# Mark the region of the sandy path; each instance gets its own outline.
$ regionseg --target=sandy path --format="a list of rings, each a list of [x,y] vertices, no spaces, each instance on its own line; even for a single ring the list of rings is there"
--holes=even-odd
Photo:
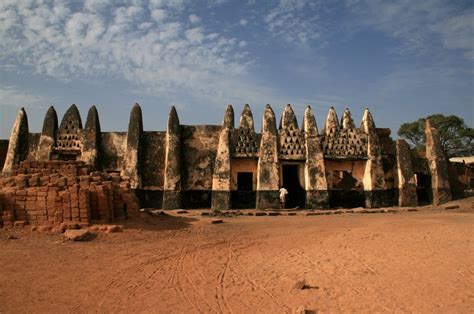
[[[139,231],[138,225],[133,225],[123,233],[99,235],[94,241],[86,243],[61,243],[59,235],[48,235],[33,233],[27,230],[16,231],[19,240],[6,240],[8,231],[0,230],[0,312],[191,312],[213,312],[240,313],[259,312],[276,313],[291,312],[303,304],[307,309],[325,312],[355,311],[362,312],[471,312],[474,307],[474,259],[473,234],[474,216],[472,212],[422,212],[390,214],[316,216],[242,217],[225,219],[226,223],[212,226],[207,219],[201,217],[153,219]],[[308,289],[296,290],[294,284],[305,279]]]

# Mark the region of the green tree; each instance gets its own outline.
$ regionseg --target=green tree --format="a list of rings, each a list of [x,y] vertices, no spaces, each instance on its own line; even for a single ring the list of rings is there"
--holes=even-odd
[[[435,114],[427,117],[438,130],[441,144],[448,157],[459,156],[474,155],[474,129],[467,126],[462,118],[454,115],[446,116],[439,114]],[[425,136],[424,132],[425,118],[421,118],[416,121],[402,124],[398,131],[398,135],[406,140],[419,151],[425,148]]]

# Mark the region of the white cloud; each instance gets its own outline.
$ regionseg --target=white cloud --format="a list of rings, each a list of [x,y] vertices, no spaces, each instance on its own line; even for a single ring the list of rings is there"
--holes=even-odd
[[[124,7],[120,7],[114,10],[115,16],[115,23],[118,24],[130,24],[141,19],[143,14],[144,14],[144,9],[138,6],[135,6],[131,5],[133,6]],[[105,18],[105,14],[99,17],[103,20]]]
[[[10,136],[14,122],[20,108],[24,107],[28,117],[28,124],[30,132],[36,132],[41,131],[44,115],[48,107],[51,105],[57,104],[57,99],[33,93],[22,88],[14,86],[2,86],[0,90],[0,139],[8,139]]]
[[[192,43],[201,43],[205,37],[202,31],[202,28],[198,27],[196,28],[190,29],[185,32],[185,35],[188,40]]]
[[[169,99],[198,99],[204,103],[226,103],[230,100],[240,99],[244,102],[261,101],[272,92],[251,80],[249,69],[253,62],[244,50],[246,43],[223,33],[210,33],[201,27],[186,28],[183,19],[196,20],[182,11],[185,1],[151,1],[146,5],[140,6],[126,0],[118,7],[114,1],[112,6],[106,1],[88,1],[82,6],[51,0],[34,4],[0,1],[0,58],[2,62],[18,66],[18,71],[28,65],[34,72],[63,80],[92,78],[97,79],[117,78],[129,81],[133,89]],[[24,98],[28,104],[35,101]]]
[[[240,19],[239,24],[242,26],[246,26],[248,24],[248,20],[244,19]]]
[[[164,21],[166,18],[166,11],[162,9],[153,9],[150,14],[153,19],[158,22]]]
[[[211,7],[219,6],[228,2],[230,0],[208,0],[208,6]]]
[[[42,96],[29,93],[22,91],[18,88],[11,86],[5,86],[0,89],[0,103],[4,106],[19,108],[28,106],[42,109],[48,108],[48,104],[52,100]]]
[[[65,31],[67,38],[73,46],[82,45],[91,45],[96,44],[105,31],[105,28],[100,18],[94,15],[81,13],[80,12],[72,15],[66,24]]]
[[[249,44],[245,41],[240,41],[238,45],[240,48],[243,48],[247,46]]]
[[[151,9],[158,8],[165,8],[177,10],[182,10],[185,6],[185,4],[190,1],[188,0],[149,0],[149,6]]]
[[[465,51],[465,56],[469,59],[474,60],[474,10],[468,10],[470,11],[465,11],[455,16],[452,16],[440,22],[435,26],[435,30],[441,35],[442,41],[444,46],[451,49],[460,49]]]
[[[199,23],[201,19],[196,15],[195,14],[191,14],[189,17],[189,20],[192,24]]]
[[[85,0],[84,5],[84,10],[94,12],[99,12],[104,10],[114,1],[110,0]]]
[[[273,37],[282,39],[284,41],[290,44],[294,43],[307,44],[319,38],[322,33],[320,23],[321,23],[319,14],[315,9],[319,6],[319,2],[308,0],[280,0],[277,6],[270,11],[264,18],[267,28]]]

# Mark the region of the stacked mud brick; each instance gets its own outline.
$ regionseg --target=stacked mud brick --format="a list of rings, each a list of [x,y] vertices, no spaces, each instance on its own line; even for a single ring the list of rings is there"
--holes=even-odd
[[[12,175],[0,177],[0,226],[9,227],[28,224],[35,225],[48,225],[57,226],[64,222],[72,222],[82,224],[89,224],[93,221],[106,222],[111,222],[118,218],[125,218],[137,212],[139,207],[138,203],[131,190],[128,178],[122,177],[117,173],[109,174],[102,172],[91,172],[91,166],[80,161],[50,161],[46,162],[24,161],[13,169]]]

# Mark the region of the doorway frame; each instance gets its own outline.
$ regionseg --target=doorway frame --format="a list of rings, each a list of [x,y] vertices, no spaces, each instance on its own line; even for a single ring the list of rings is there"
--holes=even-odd
[[[298,195],[296,196],[300,199],[297,201],[298,207],[298,209],[305,209],[306,207],[306,186],[305,188],[306,183],[304,177],[304,173],[305,161],[303,160],[280,160],[279,165],[279,187],[282,187],[284,184],[283,170],[284,166],[296,166],[297,172],[296,174],[298,179],[298,182],[301,188],[302,194],[303,195]],[[298,175],[299,171],[303,172],[301,174],[303,177],[303,185],[301,185]]]

